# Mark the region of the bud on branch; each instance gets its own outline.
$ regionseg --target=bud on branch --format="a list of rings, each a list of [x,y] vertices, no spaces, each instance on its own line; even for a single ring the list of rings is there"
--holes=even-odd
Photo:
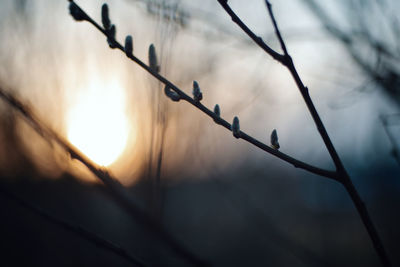
[[[126,56],[128,57],[132,57],[133,55],[133,44],[132,37],[133,36],[130,35],[126,36],[125,43],[125,48],[124,48]]]
[[[214,108],[214,112],[217,117],[220,118],[220,108],[218,104],[216,104]],[[215,119],[213,120],[217,123],[219,122]]]
[[[107,41],[109,45],[109,47],[113,49],[117,47],[115,42],[116,34],[116,28],[114,24],[112,25],[111,26],[109,30],[107,30],[108,38],[107,36]]]
[[[111,27],[111,22],[109,16],[109,11],[108,6],[105,2],[102,6],[101,14],[103,27],[106,29],[104,30],[109,30]]]
[[[178,102],[181,98],[179,94],[171,89],[167,84],[164,89],[164,91],[165,95],[173,101]]]
[[[158,73],[160,70],[158,63],[156,52],[154,44],[151,44],[149,47],[148,58],[149,56],[149,66],[153,71]]]
[[[278,137],[276,129],[274,129],[271,134],[270,139],[271,144],[274,149],[279,149],[280,147],[278,140]]]
[[[74,2],[70,2],[69,6],[69,10],[72,17],[77,21],[83,21],[88,19],[87,15],[81,10],[79,6],[77,6]]]
[[[235,116],[233,120],[233,122],[231,126],[231,129],[234,137],[236,138],[240,138],[240,127],[239,120],[237,116]]]
[[[193,81],[193,91],[192,91],[195,103],[196,102],[200,102],[202,99],[203,98],[202,93],[198,84],[197,81]]]

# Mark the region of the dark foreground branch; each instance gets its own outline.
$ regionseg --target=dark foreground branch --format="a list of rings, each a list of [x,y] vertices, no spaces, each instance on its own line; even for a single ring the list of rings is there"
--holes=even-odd
[[[240,19],[230,7],[226,0],[217,0],[220,4],[231,17],[234,22],[257,44],[267,53],[284,65],[288,69],[292,76],[305,102],[323,141],[336,167],[335,179],[343,185],[350,196],[369,234],[374,247],[381,261],[384,266],[392,266],[376,229],[362,200],[352,182],[342,163],[319,115],[310,97],[308,89],[303,83],[295,67],[292,59],[288,52],[284,41],[282,37],[274,16],[271,3],[267,0],[265,2],[277,37],[279,41],[284,54],[282,55],[269,47],[261,38],[256,36]]]
[[[91,242],[95,245],[115,254],[125,259],[131,263],[135,266],[147,266],[143,261],[136,257],[120,246],[86,229],[81,226],[77,225],[71,223],[56,217],[47,212],[41,208],[30,203],[0,186],[0,193],[5,197],[21,206],[27,210],[39,216],[58,227],[62,228],[82,238]]]
[[[133,201],[128,192],[106,169],[98,166],[88,158],[81,152],[66,140],[60,136],[54,131],[45,125],[21,102],[12,95],[0,87],[0,98],[10,105],[14,110],[18,111],[31,126],[47,140],[50,140],[55,142],[72,156],[70,157],[79,161],[87,167],[95,176],[97,178],[103,182],[119,205],[127,211],[140,223],[140,225],[157,235],[160,239],[170,246],[173,251],[194,265],[199,266],[207,265],[207,263],[200,259],[189,250],[168,231],[150,215],[141,208]]]
[[[305,102],[321,136],[333,160],[337,170],[344,170],[343,165],[332,143],[315,107],[312,101],[307,87],[303,83],[295,67],[292,59],[287,50],[272,11],[272,6],[267,0],[266,2],[271,19],[272,20],[276,35],[277,35],[284,54],[280,54],[268,46],[261,38],[256,36],[241,20],[230,7],[226,1],[222,0],[218,0],[218,1],[224,9],[231,17],[234,22],[258,45],[267,53],[282,64],[287,67],[293,78]],[[335,175],[336,179],[340,179],[342,177]],[[277,53],[280,56],[276,56]]]

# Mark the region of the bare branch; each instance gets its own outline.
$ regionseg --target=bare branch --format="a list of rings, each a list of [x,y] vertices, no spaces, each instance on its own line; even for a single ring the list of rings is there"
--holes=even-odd
[[[287,52],[286,46],[282,38],[273,14],[271,5],[268,0],[266,0],[268,11],[274,26],[277,37],[285,54],[283,58],[276,58],[268,51],[264,48],[270,47],[260,39],[255,40],[254,38],[255,34],[241,21],[228,5],[227,1],[217,0],[231,17],[233,21],[239,25],[254,41],[270,55],[285,65],[291,74],[306,104],[318,130],[333,161],[336,167],[335,177],[337,181],[341,183],[345,188],[350,196],[369,234],[375,249],[381,261],[384,266],[392,266],[384,248],[383,244],[373,223],[363,201],[362,200],[352,182],[350,177],[345,169],[337,152],[331,141],[323,123],[312,101],[307,87],[303,83],[295,67],[292,59]]]
[[[272,6],[269,0],[265,0],[266,5],[271,19],[275,30],[275,33],[278,39],[280,44],[285,56],[289,55],[287,49],[280,32],[272,10]]]
[[[268,54],[276,60],[282,63],[284,62],[284,55],[279,54],[279,53],[274,50],[263,41],[262,38],[253,33],[241,20],[230,7],[227,2],[226,0],[217,0],[220,4],[231,17],[232,21],[236,23],[252,40],[256,43]]]
[[[39,119],[18,100],[12,95],[0,87],[0,97],[14,109],[20,112],[30,125],[43,136],[55,142],[72,156],[70,157],[77,160],[83,164],[100,180],[101,180],[110,191],[115,199],[121,207],[128,211],[140,224],[156,234],[178,254],[193,264],[199,266],[208,265],[204,261],[200,259],[191,252],[173,236],[166,230],[164,226],[157,222],[154,218],[141,208],[133,201],[125,187],[120,184],[118,180],[113,177],[106,169],[98,166],[88,158],[81,152],[66,140],[60,136],[54,131],[42,123],[41,123]]]
[[[169,96],[171,91],[173,91],[179,95],[176,99],[184,100],[194,106],[213,119],[218,124],[231,131],[231,124],[211,110],[204,106],[201,102],[196,100],[188,95],[171,82],[156,71],[151,67],[147,65],[134,55],[130,55],[129,58],[166,86],[168,95]],[[240,131],[240,138],[279,158],[291,164],[296,168],[300,168],[323,177],[329,178],[334,180],[338,179],[336,172],[319,168],[298,160],[267,145],[242,131]],[[109,38],[107,31],[98,24],[89,16],[85,13],[88,18],[87,21],[93,25],[108,38]],[[277,60],[281,62],[285,62],[282,55],[278,54],[267,46],[272,56],[277,56]],[[124,48],[117,40],[113,39],[116,48],[125,53]],[[261,43],[264,44],[264,43],[261,39]],[[172,100],[176,101],[174,97]],[[250,30],[246,27],[250,32]]]
[[[24,200],[23,199],[0,186],[0,191],[2,195],[15,202],[19,205],[41,217],[47,221],[57,226],[73,233],[91,242],[97,246],[102,248],[115,254],[125,259],[131,263],[136,266],[147,266],[142,260],[132,255],[126,250],[120,246],[94,233],[79,225],[75,225],[62,219],[56,217],[47,212],[41,208],[30,203]]]
[[[273,58],[286,66],[293,78],[306,104],[318,130],[335,165],[336,169],[334,172],[321,169],[297,160],[270,147],[250,136],[240,130],[238,117],[234,119],[234,125],[231,125],[218,115],[207,108],[198,101],[190,97],[172,83],[149,67],[133,55],[130,58],[140,66],[169,88],[177,93],[181,99],[188,102],[212,118],[215,122],[232,131],[236,138],[241,138],[271,154],[298,167],[319,175],[336,180],[343,185],[352,199],[369,234],[373,244],[384,266],[391,266],[382,243],[365,206],[344,167],[314,105],[309,94],[308,88],[304,85],[295,67],[292,59],[288,53],[286,47],[275,20],[270,3],[266,1],[269,13],[284,54],[280,54],[268,46],[261,38],[256,35],[246,26],[229,6],[227,0],[217,0],[220,4],[231,17],[234,22],[257,44],[268,54]],[[85,13],[84,17],[88,16],[87,20],[99,30],[106,35],[108,40],[112,40],[115,45],[114,47],[119,49],[124,53],[124,48],[115,40],[115,36],[111,35]]]

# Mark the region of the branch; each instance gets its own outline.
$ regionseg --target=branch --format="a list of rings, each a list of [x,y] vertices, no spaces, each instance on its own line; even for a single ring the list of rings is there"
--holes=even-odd
[[[288,52],[284,41],[278,28],[277,22],[276,22],[273,11],[272,12],[272,7],[271,3],[267,0],[265,0],[266,5],[271,19],[275,30],[275,33],[278,39],[285,56],[288,56]]]
[[[115,36],[110,35],[108,30],[102,27],[88,15],[73,1],[69,0],[70,4],[70,10],[72,5],[74,10],[76,8],[77,12],[81,12],[81,17],[90,23],[107,37],[107,40],[113,44],[113,48],[120,50],[127,55],[127,57],[133,61],[166,86],[165,88],[167,96],[174,101],[184,100],[192,105],[210,117],[218,124],[230,131],[233,126],[229,123],[218,114],[204,106],[201,102],[196,100],[196,96],[192,98],[166,78],[161,75],[157,70],[158,69],[147,65],[129,51],[125,51],[125,49],[115,38]],[[296,168],[300,168],[323,177],[329,178],[335,180],[339,179],[338,178],[335,172],[319,168],[296,159],[269,146],[249,135],[243,131],[239,130],[237,137],[242,139],[267,152],[291,164]],[[275,56],[277,60],[284,62],[283,56],[278,54],[266,45],[265,46],[273,58]],[[263,43],[261,39],[259,44]],[[79,20],[75,17],[76,20]]]
[[[227,0],[217,0],[230,16],[235,23],[240,27],[263,49],[270,55],[282,63],[289,70],[306,104],[318,130],[333,161],[336,167],[335,177],[337,181],[343,185],[351,198],[369,234],[374,247],[380,259],[383,266],[392,266],[384,248],[383,244],[373,223],[363,201],[359,195],[342,163],[340,158],[335,149],[312,101],[307,88],[304,85],[295,67],[292,59],[288,53],[273,14],[272,7],[269,1],[265,0],[277,37],[285,54],[282,59],[274,57],[275,51],[268,51],[264,48],[268,47],[260,38],[256,40],[254,38],[255,34],[241,21],[229,6]]]
[[[52,215],[41,208],[30,203],[24,200],[18,196],[4,189],[3,186],[0,186],[0,191],[2,195],[13,201],[24,208],[28,210],[41,217],[47,221],[57,226],[73,233],[82,238],[87,240],[95,245],[122,257],[127,260],[131,263],[136,266],[147,266],[143,261],[132,255],[122,247],[86,229],[81,226],[73,224],[64,220],[58,218]]]
[[[21,113],[24,119],[40,134],[46,139],[55,141],[62,148],[71,155],[71,158],[78,160],[84,165],[100,180],[104,183],[120,206],[127,211],[143,226],[156,234],[178,254],[193,264],[199,266],[208,265],[204,261],[200,259],[191,252],[173,236],[167,230],[164,226],[159,223],[151,216],[133,201],[125,187],[120,184],[118,180],[113,177],[106,169],[99,167],[65,139],[60,136],[54,131],[41,122],[26,106],[12,95],[0,87],[0,97],[14,109]]]
[[[261,38],[253,38],[256,36],[241,20],[233,11],[225,0],[217,0],[220,4],[231,17],[234,22],[267,53],[282,64],[287,67],[292,76],[295,81],[297,86],[305,101],[311,115],[324,142],[334,162],[337,171],[343,171],[344,168],[338,155],[319,116],[313,103],[309,95],[308,88],[304,86],[303,82],[298,74],[291,57],[287,52],[287,50],[272,12],[272,7],[270,3],[266,0],[267,5],[274,27],[277,36],[280,42],[282,48],[285,52],[285,54],[281,55],[275,51],[270,48]],[[335,179],[338,180],[342,176],[334,175]],[[279,54],[280,56],[276,58],[276,54]]]
[[[385,115],[387,116],[382,115],[379,117],[383,126],[385,132],[392,146],[391,153],[391,154],[395,159],[400,166],[400,154],[399,147],[397,143],[396,139],[393,135],[389,129],[389,125],[390,127],[388,120],[391,117],[395,117],[395,116],[400,118],[399,116],[400,114],[394,114],[390,115]]]
[[[282,63],[284,60],[284,55],[279,54],[279,53],[274,50],[263,41],[262,38],[253,33],[241,20],[228,5],[227,0],[217,0],[225,10],[231,17],[232,21],[236,23],[243,31],[269,55],[276,60]]]

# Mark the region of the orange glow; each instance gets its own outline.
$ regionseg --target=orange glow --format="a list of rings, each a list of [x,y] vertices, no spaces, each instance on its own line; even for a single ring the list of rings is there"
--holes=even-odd
[[[116,82],[105,84],[98,82],[94,82],[86,89],[81,92],[75,103],[71,106],[67,115],[67,135],[69,140],[73,144],[95,162],[100,165],[107,166],[115,162],[125,149],[127,143],[129,128],[128,119],[125,112],[125,95],[122,87]]]

